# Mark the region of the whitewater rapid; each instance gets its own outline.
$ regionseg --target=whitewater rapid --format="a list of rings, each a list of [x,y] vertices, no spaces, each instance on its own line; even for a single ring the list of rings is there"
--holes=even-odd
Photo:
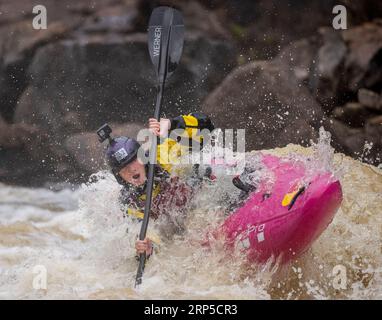
[[[85,184],[73,190],[67,189],[57,192],[46,189],[31,189],[0,184],[0,299],[167,299],[198,298],[236,299],[382,299],[382,170],[340,154],[335,154],[325,143],[319,152],[330,158],[331,169],[337,174],[343,187],[344,200],[333,221],[308,252],[288,266],[281,268],[270,264],[262,265],[249,265],[239,256],[227,256],[221,243],[215,242],[210,250],[200,245],[206,230],[215,226],[224,218],[220,201],[215,201],[223,192],[236,192],[229,179],[222,180],[217,184],[204,187],[190,206],[184,234],[175,236],[171,239],[163,238],[160,250],[147,263],[142,286],[134,290],[134,281],[137,265],[133,248],[140,225],[131,219],[122,217],[118,200],[120,186],[108,172],[101,172],[95,175],[92,183]],[[276,155],[301,158],[311,155],[317,147],[305,148],[293,144],[288,147],[266,151]],[[151,232],[160,230],[161,221],[149,223]],[[46,283],[36,281],[46,270]],[[338,283],[338,271],[342,275]]]

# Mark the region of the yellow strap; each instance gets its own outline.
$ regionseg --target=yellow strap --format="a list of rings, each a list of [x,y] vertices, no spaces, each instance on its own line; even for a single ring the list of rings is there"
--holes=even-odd
[[[128,208],[127,210],[127,214],[134,217],[139,219],[143,219],[144,215],[144,212],[132,208]],[[160,190],[160,188],[159,184],[157,185],[156,185],[153,191],[153,197],[155,197],[159,194]],[[139,198],[141,200],[145,200],[146,198],[146,194],[142,194]]]
[[[153,196],[154,198],[159,194],[160,190],[160,186],[161,185],[157,184],[154,189],[153,192]],[[146,200],[146,194],[145,193],[143,194],[138,198],[141,200]]]
[[[167,138],[162,144],[158,145],[157,150],[157,161],[167,172],[172,173],[173,169],[173,165],[179,164],[180,158],[188,151],[188,147],[181,145],[174,140],[169,138]]]
[[[130,208],[127,209],[127,214],[131,216],[135,217],[139,219],[143,219],[144,215],[145,214],[141,211]]]
[[[186,127],[184,134],[182,136],[195,139],[196,141],[201,142],[202,138],[202,137],[197,135],[198,131],[198,119],[195,117],[189,114],[190,115],[186,115],[182,116],[184,120]]]
[[[173,166],[179,163],[181,157],[186,154],[189,150],[189,144],[185,145],[178,143],[175,139],[166,138],[162,144],[158,145],[157,150],[157,163],[161,165],[167,172],[176,174],[181,176],[182,172],[173,172]],[[186,138],[191,139],[191,138],[200,143],[202,143],[203,139],[202,135],[197,135],[198,131],[198,119],[190,114],[188,115],[183,115],[184,123],[185,121],[186,128],[181,136]]]
[[[188,126],[193,127],[198,127],[198,119],[190,114],[188,115],[186,115],[182,116],[184,120],[186,127]]]

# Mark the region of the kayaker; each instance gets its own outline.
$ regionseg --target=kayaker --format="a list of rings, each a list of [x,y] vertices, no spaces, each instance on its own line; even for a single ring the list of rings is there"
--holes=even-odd
[[[186,183],[172,173],[173,165],[167,160],[172,157],[180,157],[186,152],[192,150],[192,140],[196,140],[202,147],[204,138],[200,134],[200,130],[207,129],[212,133],[214,126],[209,117],[201,113],[194,112],[187,115],[183,115],[170,119],[161,119],[160,122],[153,118],[149,119],[149,129],[152,133],[161,138],[161,142],[158,146],[157,153],[157,163],[155,167],[155,175],[151,215],[155,219],[164,214],[168,214],[168,208],[184,209],[191,197],[197,183],[205,177],[209,179],[210,169],[200,173],[196,164],[192,175]],[[142,220],[146,195],[146,177],[148,166],[143,164],[138,158],[138,151],[141,146],[135,139],[124,137],[110,138],[111,129],[106,125],[97,131],[102,141],[109,137],[109,145],[106,152],[106,157],[113,174],[122,187],[120,201],[126,207],[126,214]],[[144,241],[136,240],[136,246],[137,254],[145,252],[148,257],[153,253],[153,243],[149,236]],[[188,145],[183,145],[168,136],[174,129],[180,129],[189,141]]]

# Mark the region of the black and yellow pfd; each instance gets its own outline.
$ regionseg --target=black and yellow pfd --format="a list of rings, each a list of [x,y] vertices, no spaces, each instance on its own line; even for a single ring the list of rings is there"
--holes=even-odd
[[[205,136],[202,130],[209,130],[206,132],[211,132],[215,129],[210,118],[202,113],[195,112],[187,115],[183,115],[170,119],[171,123],[168,137],[161,138],[157,148],[157,163],[155,167],[153,197],[153,203],[155,204],[155,200],[161,193],[164,189],[169,190],[170,177],[180,173],[178,171],[173,172],[174,165],[178,163],[179,160],[196,146],[201,149],[204,144]],[[128,215],[141,219],[143,218],[143,214],[146,197],[146,182],[143,186],[136,187],[125,182],[121,182],[124,186],[121,192],[121,203],[128,207],[126,211]],[[155,205],[152,209],[154,217],[159,216],[159,212],[155,212]],[[193,173],[199,174],[195,169],[199,167],[196,164]],[[146,165],[146,173],[148,169],[148,165]]]

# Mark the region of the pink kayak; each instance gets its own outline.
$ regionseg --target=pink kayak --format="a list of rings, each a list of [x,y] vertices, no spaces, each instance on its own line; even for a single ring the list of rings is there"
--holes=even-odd
[[[328,226],[339,208],[342,200],[342,192],[340,182],[329,172],[322,172],[314,174],[308,173],[303,162],[299,161],[293,161],[269,155],[261,155],[261,163],[273,176],[272,183],[260,183],[259,187],[249,197],[243,205],[227,218],[219,230],[219,234],[224,236],[227,247],[235,247],[247,254],[249,261],[264,262],[271,258],[279,258],[281,263],[285,263],[297,257],[307,250]]]

